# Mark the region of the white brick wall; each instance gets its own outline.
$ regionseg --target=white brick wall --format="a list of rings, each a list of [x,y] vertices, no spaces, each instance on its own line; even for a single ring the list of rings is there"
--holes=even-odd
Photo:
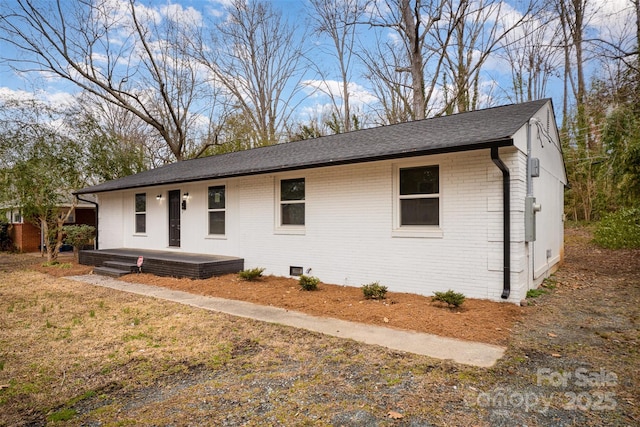
[[[125,221],[123,216],[125,212],[123,204],[123,194],[119,192],[115,193],[108,193],[100,194],[97,198],[99,204],[98,217],[98,224],[99,228],[98,243],[99,248],[119,248],[125,246],[123,239],[125,235]]]
[[[182,246],[177,250],[244,257],[246,268],[265,267],[268,274],[287,276],[290,266],[300,266],[326,283],[356,286],[377,281],[394,291],[432,295],[434,291],[453,289],[469,297],[499,300],[502,290],[502,175],[491,159],[489,149],[470,152],[306,170],[278,175],[261,175],[218,181],[192,183],[178,187],[155,187],[147,192],[147,232],[145,236],[133,236],[133,195],[141,190],[101,196],[100,205],[101,248],[126,246],[153,249],[167,249],[167,219],[166,192],[174,188],[189,192],[188,209],[182,212]],[[394,167],[438,164],[440,168],[441,237],[393,237]],[[523,154],[512,148],[500,149],[500,156],[511,170],[512,200],[512,295],[509,301],[518,302],[527,288],[526,276],[527,262],[524,242],[523,212],[525,187]],[[280,178],[304,177],[306,181],[306,223],[303,235],[281,234],[276,231],[276,185]],[[206,208],[207,186],[227,185],[226,237],[213,239],[207,236],[207,217]],[[155,194],[164,194],[164,202],[155,200]]]

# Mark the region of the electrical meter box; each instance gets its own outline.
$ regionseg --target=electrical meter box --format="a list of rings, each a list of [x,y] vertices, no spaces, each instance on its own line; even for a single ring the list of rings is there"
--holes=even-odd
[[[540,163],[539,158],[531,158],[530,161],[530,171],[531,177],[539,177],[540,175]]]
[[[536,198],[528,195],[525,199],[525,242],[532,242],[536,240],[536,225],[535,214],[541,210],[541,206],[536,203]]]

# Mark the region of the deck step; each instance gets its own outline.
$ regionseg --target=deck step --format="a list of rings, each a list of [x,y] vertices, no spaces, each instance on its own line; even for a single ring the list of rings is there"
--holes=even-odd
[[[131,273],[132,272],[126,270],[110,267],[100,266],[102,267],[94,267],[93,271],[94,273],[95,274],[112,277],[120,277]]]
[[[104,261],[103,266],[122,270],[127,271],[130,273],[138,272],[138,268],[136,263],[127,262],[119,261]]]

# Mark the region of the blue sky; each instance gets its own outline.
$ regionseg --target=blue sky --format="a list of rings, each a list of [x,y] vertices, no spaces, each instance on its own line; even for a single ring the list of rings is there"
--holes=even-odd
[[[0,63],[0,97],[15,96],[21,97],[32,96],[58,104],[71,101],[80,90],[70,83],[38,73],[20,74],[14,72],[4,63]],[[630,0],[595,0],[590,4],[598,12],[589,23],[589,35],[613,40],[615,33],[629,30],[622,27],[630,8]],[[223,9],[228,0],[145,0],[141,2],[147,9],[159,13],[168,7],[177,8],[187,15],[199,17],[206,22],[209,18],[223,17]],[[486,104],[505,103],[509,101],[501,98],[496,86],[509,86],[510,75],[509,64],[496,56],[491,58],[483,68],[481,89],[486,99]],[[363,75],[364,70],[361,66],[353,70],[350,88],[356,108],[365,109],[376,101]],[[307,12],[304,0],[273,0],[273,5],[284,13],[290,19],[300,24],[302,29],[309,27]],[[298,112],[298,117],[303,121],[316,117],[329,106],[329,98],[320,91],[305,99]],[[332,60],[318,48],[329,45],[329,41],[320,37],[307,37],[313,62],[317,64],[329,64]],[[312,88],[324,87],[334,90],[338,89],[337,76],[329,66],[327,86],[322,86],[316,73],[311,72],[304,78],[306,89],[303,93],[309,94]],[[559,78],[551,82],[546,95],[554,98],[557,112],[560,107],[561,88]],[[1,56],[12,55],[12,48],[4,43],[0,47]],[[393,38],[394,34],[387,30],[383,37]],[[602,71],[599,66],[588,70],[593,73]],[[16,0],[5,0],[6,4],[12,5]],[[516,10],[505,6],[505,10]],[[363,27],[362,31],[370,31]],[[117,2],[122,0],[110,0]]]

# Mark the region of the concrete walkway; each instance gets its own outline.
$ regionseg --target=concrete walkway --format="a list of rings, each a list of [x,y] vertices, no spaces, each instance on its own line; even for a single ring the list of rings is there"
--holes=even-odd
[[[329,318],[319,317],[275,307],[268,307],[246,302],[198,295],[154,286],[125,282],[98,275],[69,276],[67,279],[184,304],[199,308],[257,320],[300,328],[333,336],[385,347],[401,351],[428,356],[440,359],[450,359],[458,363],[482,367],[490,367],[504,355],[505,348],[488,344],[458,340],[430,334],[399,330]]]

